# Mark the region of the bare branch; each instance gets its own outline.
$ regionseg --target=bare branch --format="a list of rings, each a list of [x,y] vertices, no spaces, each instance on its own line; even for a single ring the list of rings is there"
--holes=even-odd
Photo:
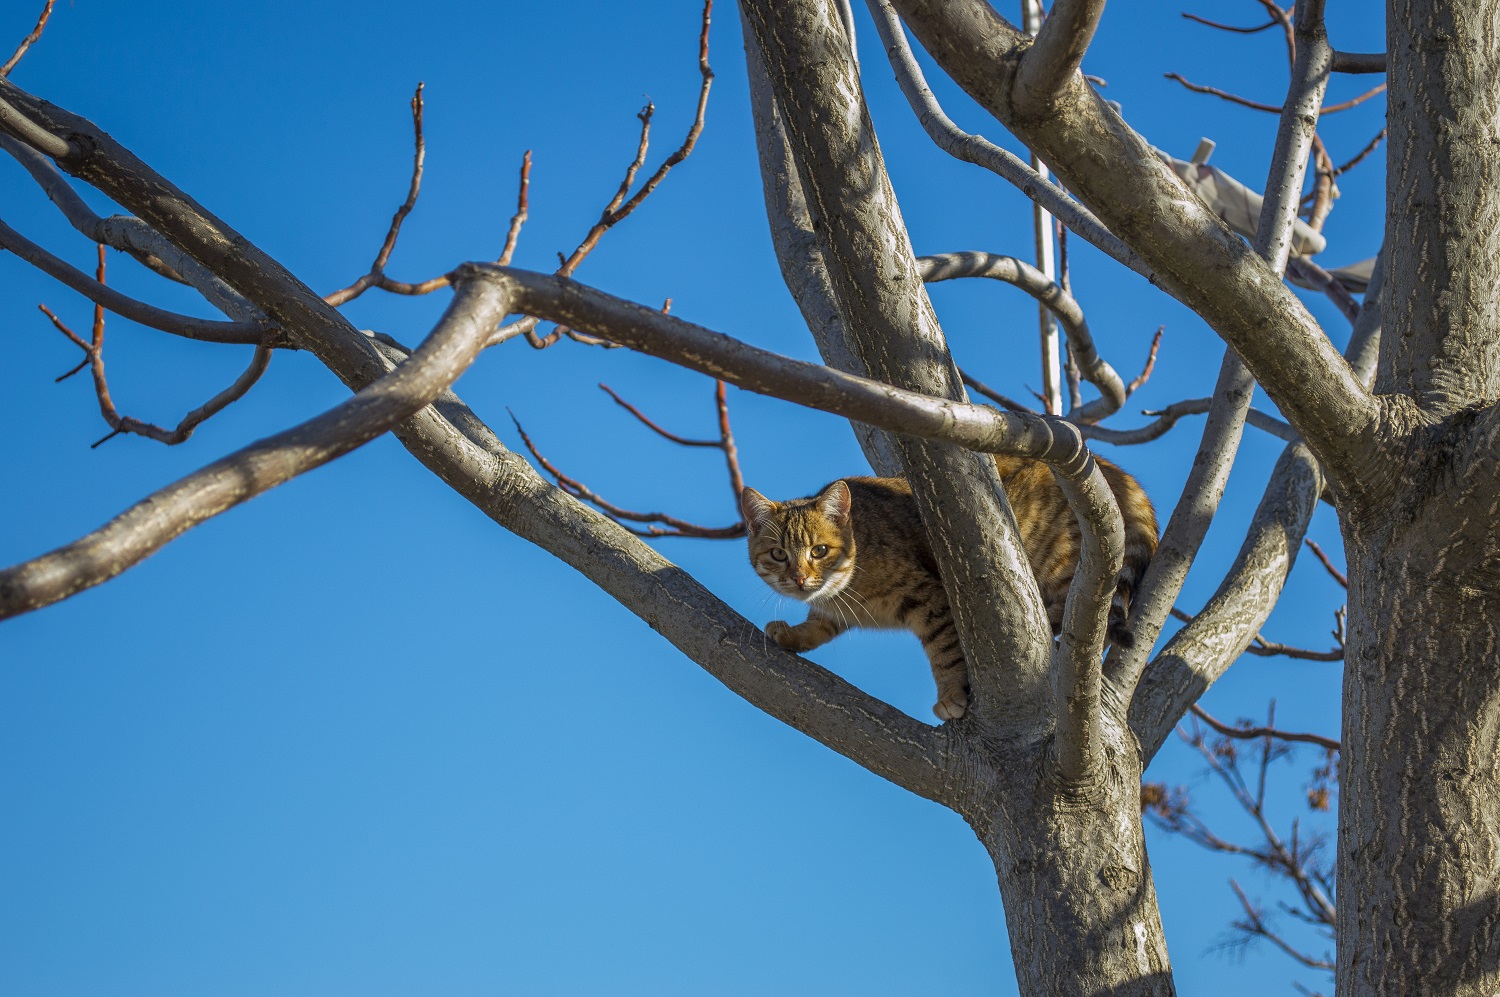
[[[1122,565],[1125,531],[1115,497],[1108,487],[1080,487],[1060,474],[1057,480],[1081,526],[1079,561],[1066,601],[1059,643],[1054,653],[1056,742],[1059,775],[1066,781],[1081,782],[1097,771],[1101,751],[1102,671],[1101,652],[1105,642],[1111,600]],[[1091,481],[1099,481],[1103,477],[1091,467]]]
[[[1254,908],[1236,881],[1231,880],[1231,884],[1248,918],[1247,922],[1238,922],[1237,926],[1251,935],[1266,938],[1292,958],[1310,968],[1333,971],[1336,966],[1330,961],[1313,957],[1296,948],[1268,927],[1259,911]]]
[[[1198,398],[1174,403],[1159,411],[1146,411],[1142,414],[1158,416],[1155,421],[1145,426],[1130,430],[1119,430],[1096,426],[1081,426],[1085,438],[1115,445],[1137,445],[1153,441],[1172,429],[1182,417],[1207,413],[1212,410],[1213,398]],[[1246,415],[1246,423],[1289,442],[1300,442],[1300,436],[1286,423],[1257,409],[1249,408]]]
[[[1064,86],[1078,71],[1104,9],[1104,0],[1055,0],[1033,43],[1022,58],[1016,81],[1017,96],[1024,113],[1039,113],[1050,107]]]
[[[190,285],[212,304],[233,319],[244,322],[259,322],[265,320],[262,313],[197,262],[139,219],[125,215],[102,218],[92,211],[51,161],[31,147],[0,132],[0,147],[18,161],[29,173],[72,226],[91,241],[104,244],[128,253],[150,269],[171,280]]]
[[[743,520],[729,527],[719,528],[705,527],[682,520],[663,513],[630,511],[608,501],[578,480],[561,471],[539,451],[516,417],[511,413],[512,420],[523,443],[542,468],[552,475],[562,489],[573,497],[594,505],[612,520],[638,537],[687,537],[703,539],[733,539],[745,536],[746,526]],[[667,529],[652,525],[643,530],[630,526],[634,523],[666,524]]]
[[[425,142],[423,133],[424,83],[419,82],[410,103],[412,113],[414,134],[414,150],[412,171],[407,196],[394,213],[386,235],[368,272],[350,285],[324,296],[330,305],[339,306],[359,296],[371,286],[399,293],[424,294],[449,284],[444,276],[414,285],[388,280],[384,271],[398,239],[403,222],[413,209],[420,193],[425,159]]]
[[[715,440],[701,440],[685,438],[666,430],[647,417],[636,407],[623,399],[612,389],[601,382],[598,386],[606,393],[620,406],[632,414],[639,421],[662,437],[680,445],[692,447],[721,447],[721,441]]]
[[[146,326],[187,338],[209,342],[260,345],[274,332],[274,326],[265,322],[229,322],[208,320],[166,311],[136,300],[100,283],[28,240],[0,221],[0,248],[7,249],[50,276],[98,304],[126,318]]]
[[[41,152],[56,159],[64,159],[77,155],[77,150],[73,144],[38,125],[5,99],[0,98],[0,128]]]
[[[34,560],[0,571],[0,620],[45,606],[117,576],[187,530],[228,509],[354,449],[400,423],[431,402],[471,364],[492,334],[493,324],[484,321],[493,302],[503,310],[503,290],[481,284],[458,296],[427,340],[408,361],[326,413],[242,449],[158,491],[89,535]]]
[[[1308,733],[1287,732],[1271,727],[1234,726],[1221,722],[1210,715],[1197,704],[1193,704],[1191,712],[1217,732],[1228,737],[1244,740],[1256,740],[1268,738],[1295,743],[1308,743],[1317,745],[1331,751],[1340,751],[1340,742],[1336,739]]]
[[[1166,73],[1165,77],[1178,82],[1188,90],[1198,93],[1212,95],[1247,108],[1270,113],[1282,113],[1284,107],[1250,100],[1214,87],[1192,83],[1178,73]],[[1320,109],[1320,114],[1330,114],[1350,109],[1385,91],[1387,85],[1382,83],[1366,92],[1348,100],[1334,104],[1325,105]]]
[[[528,200],[531,164],[531,150],[527,150],[523,157],[518,186],[517,209],[510,222],[505,242],[501,253],[496,262],[503,266],[510,264],[516,247],[521,228],[528,216]]]
[[[502,526],[558,556],[642,618],[648,619],[680,650],[753,705],[914,793],[952,805],[957,769],[982,762],[966,758],[945,733],[913,719],[814,664],[760,643],[758,629],[648,547],[544,481],[523,459],[507,450],[481,420],[450,392],[441,392],[436,403],[395,427],[394,433],[416,458]],[[191,252],[258,307],[271,314],[347,384],[356,389],[370,383],[407,354],[384,340],[366,338],[279,264],[86,120],[50,105],[46,113],[89,138],[96,153],[80,170],[85,178]],[[39,102],[2,83],[0,92],[40,108]],[[497,305],[481,323],[491,328],[505,317],[505,308]],[[520,323],[511,323],[497,334],[519,335]]]
[[[1153,373],[1164,331],[1164,325],[1158,327],[1153,336],[1147,359],[1140,374],[1125,387],[1127,395],[1132,394],[1146,383]]]
[[[1382,127],[1375,137],[1352,158],[1332,171],[1334,177],[1341,176],[1348,172],[1370,155],[1387,137],[1389,129]]]
[[[738,450],[730,423],[725,382],[717,379],[715,393],[721,448],[724,453],[731,491],[738,508],[740,498],[744,490],[744,481],[739,462]]]
[[[998,404],[1007,411],[1036,415],[1040,415],[1037,411],[994,390],[960,369],[961,379],[965,385]]]
[[[1142,744],[1143,758],[1152,758],[1180,717],[1250,644],[1272,609],[1293,563],[1323,486],[1317,463],[1303,446],[1292,444],[1284,450],[1233,565],[1202,612],[1170,640],[1140,678],[1130,702],[1130,722]],[[1123,689],[1129,689],[1129,675],[1112,671],[1109,677]]]
[[[1353,74],[1385,73],[1387,64],[1386,53],[1352,53],[1339,51],[1334,53],[1332,68],[1334,72]]]
[[[1314,540],[1308,539],[1304,542],[1313,552],[1333,579],[1346,589],[1348,588],[1348,579],[1345,573],[1336,568],[1321,547]]]
[[[955,158],[984,168],[1016,186],[1024,195],[1047,210],[1091,244],[1127,267],[1150,279],[1152,270],[1136,253],[1117,238],[1086,208],[1019,158],[980,136],[964,132],[951,120],[939,105],[909,47],[901,22],[889,0],[867,0],[888,56],[904,95],[923,128],[938,147]]]
[[[1321,113],[1328,114],[1343,111],[1359,105],[1379,94],[1385,92],[1388,84],[1382,83],[1361,94],[1348,100],[1339,103],[1324,106]]]
[[[736,539],[746,535],[746,524],[742,517],[732,526],[719,528],[705,527],[662,513],[644,513],[628,510],[608,501],[577,479],[563,473],[540,452],[512,412],[512,420],[526,448],[543,468],[572,496],[595,506],[634,535],[645,537],[688,537],[704,539]],[[697,440],[683,437],[665,430],[603,383],[598,386],[643,424],[663,438],[682,446],[715,448],[724,452],[733,501],[733,508],[740,509],[740,496],[744,486],[737,449],[730,426],[724,382],[716,381],[715,404],[720,437],[716,440]],[[652,524],[642,531],[630,523],[665,524],[667,529]]]
[[[4,64],[0,64],[0,76],[8,76],[21,60],[32,45],[39,40],[46,26],[55,4],[55,0],[46,0],[44,7],[34,28],[22,41],[12,55]]]
[[[1134,686],[1200,546],[1219,503],[1238,445],[1257,379],[1235,351],[1233,341],[1226,351],[1200,448],[1179,503],[1173,511],[1157,551],[1139,587],[1132,609],[1131,625],[1139,637],[1136,648],[1111,650],[1110,673],[1126,690]],[[1297,51],[1284,109],[1282,113],[1255,240],[1255,251],[1275,274],[1284,272],[1291,251],[1298,200],[1328,75],[1329,48],[1322,22],[1320,0],[1306,0],[1297,13]],[[1333,350],[1325,335],[1317,329],[1310,343],[1319,353]],[[1367,394],[1361,393],[1357,403],[1367,408],[1372,404]],[[1323,426],[1341,436],[1348,427]],[[1308,430],[1294,418],[1293,425],[1307,436]],[[1282,411],[1297,412],[1291,400]],[[1280,405],[1283,392],[1270,392]],[[1342,376],[1350,373],[1340,357]],[[1306,530],[1305,518],[1296,533]],[[1168,722],[1175,723],[1181,709]]]
[[[572,281],[518,269],[471,262],[454,271],[458,279],[515,286],[514,310],[571,326],[749,390],[921,438],[939,440],[983,453],[1006,453],[1043,461],[1063,475],[1081,483],[1089,477],[1089,458],[1078,427],[1060,417],[1030,416],[929,396],[766,351],[724,335]]]
[[[1195,199],[1115,111],[1081,81],[1064,89],[1058,113],[1067,117],[1067,129],[1037,122],[1017,113],[1011,102],[1015,56],[1024,49],[1025,38],[982,0],[953,0],[943,4],[893,0],[908,25],[952,78],[1052,166],[1076,195],[1155,268],[1158,284],[1199,313],[1249,363],[1260,382],[1338,481],[1361,474],[1379,406],[1354,380],[1345,362],[1280,277],[1280,269],[1250,250]],[[1321,100],[1309,101],[1308,86],[1319,82],[1326,59],[1326,41],[1321,58],[1313,46],[1299,47],[1298,58],[1307,68],[1294,77],[1291,122],[1313,121]],[[1277,153],[1277,171],[1285,170],[1286,156]]]
[[[61,381],[86,366],[91,366],[96,393],[102,415],[112,432],[92,446],[97,446],[121,432],[147,437],[170,446],[185,442],[199,425],[245,395],[268,368],[273,348],[265,344],[258,345],[247,368],[234,383],[198,408],[190,412],[171,430],[119,414],[111,398],[105,374],[103,354],[104,308],[96,303],[94,310],[92,343],[83,341],[45,305],[38,306],[57,328],[85,352],[85,361],[57,380]],[[105,247],[101,243],[98,248],[98,266],[96,278],[101,286],[105,284]]]
[[[1242,27],[1223,24],[1189,13],[1184,12],[1180,15],[1186,19],[1223,31],[1244,34],[1252,34],[1261,32],[1278,24],[1277,20],[1273,19],[1261,25],[1252,27]]]
[[[683,142],[628,201],[624,199],[645,156],[649,132],[649,122],[655,106],[650,104],[641,112],[642,132],[637,156],[628,169],[617,194],[606,207],[599,220],[557,271],[559,276],[570,276],[607,230],[627,217],[650,195],[674,167],[690,155],[704,126],[707,102],[714,74],[708,62],[708,38],[713,0],[705,0],[700,37],[699,64],[702,81],[695,117]]]
[[[1082,423],[1096,422],[1119,410],[1124,404],[1127,394],[1123,381],[1112,367],[1099,356],[1081,308],[1073,297],[1031,265],[1013,257],[977,252],[963,252],[919,257],[917,262],[922,279],[929,283],[959,278],[982,277],[1003,281],[1026,291],[1056,316],[1066,335],[1083,377],[1099,389],[1103,397],[1067,414],[1070,420]]]
[[[1281,113],[1282,107],[1250,100],[1217,88],[1193,83],[1176,72],[1163,74],[1165,78],[1173,80],[1192,92],[1215,96],[1232,103],[1255,110],[1271,113]]]

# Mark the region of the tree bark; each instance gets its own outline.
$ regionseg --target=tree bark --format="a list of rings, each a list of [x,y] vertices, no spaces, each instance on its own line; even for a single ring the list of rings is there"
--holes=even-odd
[[[1493,403],[1500,383],[1500,318],[1494,287],[1500,268],[1500,203],[1494,133],[1500,86],[1494,70],[1500,11],[1497,0],[1389,0],[1387,25],[1391,91],[1383,322],[1377,374],[1381,458],[1340,494],[1341,524],[1350,571],[1338,857],[1338,994],[1494,995],[1500,988],[1500,535],[1500,414]]]

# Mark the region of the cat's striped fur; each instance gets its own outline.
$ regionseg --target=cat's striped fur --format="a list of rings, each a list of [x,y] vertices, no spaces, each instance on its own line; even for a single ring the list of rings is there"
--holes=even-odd
[[[907,628],[917,634],[929,659],[939,695],[933,713],[945,720],[963,716],[968,704],[967,672],[951,609],[906,479],[854,477],[832,482],[816,496],[776,503],[747,486],[741,500],[749,531],[749,554],[754,569],[775,591],[809,603],[808,620],[794,626],[778,620],[767,624],[765,632],[784,648],[799,653],[821,646],[851,627]],[[995,459],[1054,633],[1059,632],[1067,592],[1077,565],[1080,533],[1077,521],[1047,465],[1034,460],[996,455]],[[1135,479],[1107,460],[1096,459],[1121,509],[1125,536],[1124,561],[1110,613],[1110,639],[1127,647],[1134,639],[1125,626],[1130,597],[1157,545],[1157,523],[1152,505]]]

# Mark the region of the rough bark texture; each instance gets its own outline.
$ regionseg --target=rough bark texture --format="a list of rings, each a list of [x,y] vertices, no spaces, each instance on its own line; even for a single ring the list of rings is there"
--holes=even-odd
[[[1500,436],[1494,409],[1478,420],[1466,412],[1429,432],[1429,444],[1414,452],[1396,495],[1379,513],[1343,517],[1343,530],[1350,569],[1339,840],[1338,993],[1492,995],[1500,990],[1500,611],[1500,547],[1494,526],[1500,519]]]
[[[1085,733],[1094,747],[1084,780],[1065,782],[1060,773],[1046,634],[1037,632],[1041,609],[1014,536],[1008,507],[998,503],[992,465],[946,448],[897,437],[897,451],[912,482],[958,616],[979,701],[969,716],[944,726],[967,747],[951,804],[971,822],[996,863],[1022,994],[1169,994],[1174,992],[1141,830],[1139,801],[1140,759],[1128,730],[1114,717]],[[749,0],[743,7],[755,50],[763,54],[820,255],[849,346],[872,377],[941,397],[962,398],[962,389],[926,295],[847,52],[833,4],[809,1],[765,3]],[[775,231],[779,205],[768,203]]]
[[[1500,5],[1492,0],[1439,3],[1392,0],[1387,5],[1391,95],[1383,323],[1375,385],[1382,391],[1381,456],[1343,496],[1340,511],[1350,575],[1338,861],[1338,994],[1495,994],[1500,987],[1500,541],[1500,416],[1493,404],[1500,378],[1500,321],[1494,288],[1500,269],[1500,195],[1493,127],[1500,104],[1500,78],[1495,71]]]

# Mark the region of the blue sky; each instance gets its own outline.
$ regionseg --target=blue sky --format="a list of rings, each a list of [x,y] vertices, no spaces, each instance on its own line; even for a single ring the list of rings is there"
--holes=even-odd
[[[876,778],[742,703],[570,569],[491,524],[386,438],[200,527],[118,580],[0,628],[0,991],[21,994],[882,994],[1015,991],[993,869],[961,819]],[[428,177],[389,272],[416,280],[500,251],[522,153],[533,149],[531,212],[515,263],[549,270],[595,220],[633,153],[641,104],[657,103],[651,167],[681,140],[697,99],[697,3],[452,4],[424,13],[388,2],[222,4],[78,0],[64,6],[12,79],[40,96],[87,116],[322,292],[343,286],[367,268],[408,181],[411,90],[426,81]],[[83,299],[0,256],[0,314],[10,347],[0,378],[6,433],[0,562],[14,564],[74,538],[182,473],[338,402],[347,392],[310,356],[282,353],[255,391],[174,449],[132,437],[88,449],[105,432],[85,376],[53,384],[79,357],[34,309],[44,301],[82,330],[91,313]],[[699,149],[579,270],[579,279],[793,356],[816,356],[771,256],[750,129],[737,13],[722,0],[712,29],[713,96]],[[509,406],[551,459],[624,505],[725,524],[735,515],[717,454],[682,451],[650,436],[594,386],[604,380],[678,433],[713,435],[712,383],[653,359],[566,343],[540,354],[515,341],[482,357],[457,390],[514,447]],[[1260,5],[1112,4],[1086,63],[1137,130],[1182,158],[1207,134],[1220,143],[1213,161],[1254,187],[1265,177],[1275,118],[1181,90],[1166,71],[1278,104],[1287,78],[1280,33],[1227,37],[1179,17],[1182,8],[1244,25],[1262,21]],[[858,39],[876,125],[917,251],[1028,252],[1031,215],[1019,193],[930,147],[901,100],[864,11]],[[1229,877],[1273,905],[1278,893],[1258,873],[1147,831],[1180,992],[1261,995],[1325,982],[1264,945],[1237,956],[1218,950],[1236,913]],[[1167,326],[1156,375],[1112,424],[1139,425],[1139,410],[1209,393],[1222,347],[1201,320],[1074,239],[1074,286],[1107,359],[1132,376],[1157,325]],[[249,348],[202,346],[110,319],[106,352],[115,400],[125,413],[169,425],[237,376]],[[731,389],[730,401],[748,482],[772,496],[797,495],[864,467],[846,423]],[[936,286],[932,296],[961,364],[1012,396],[1038,384],[1034,303],[1013,288]],[[1284,726],[1337,734],[1338,666],[1251,658],[1238,663],[1204,701],[1220,717],[1259,716],[1274,696]],[[918,717],[928,717],[931,678],[909,634],[851,634],[811,656]],[[1231,559],[1280,445],[1250,430],[1222,512],[1181,605],[1199,607]],[[663,540],[659,549],[759,623],[784,614],[733,543]],[[1380,241],[1383,174],[1379,158],[1344,178],[1322,261],[1334,266],[1374,255]],[[1324,648],[1341,593],[1307,557],[1265,630],[1272,639]],[[0,164],[0,218],[83,268],[94,255],[8,160]],[[1201,419],[1148,446],[1107,453],[1137,474],[1166,514],[1185,478]],[[445,303],[371,293],[345,309],[357,324],[417,342]],[[1226,834],[1244,832],[1184,745],[1171,744],[1148,777],[1193,786]],[[112,254],[112,283],[160,306],[208,314],[191,294]],[[1326,120],[1322,134],[1339,163],[1380,130],[1384,98]],[[1333,43],[1360,52],[1384,45],[1375,11],[1333,5]],[[1280,828],[1297,816],[1308,764],[1277,764]],[[951,86],[938,91],[955,119],[999,142],[1009,138]],[[37,4],[15,2],[0,15],[0,50],[30,30]],[[1321,509],[1311,533],[1340,559],[1335,520]],[[1339,343],[1348,327],[1321,299],[1309,302]],[[1376,81],[1335,79],[1329,99],[1347,99]]]

